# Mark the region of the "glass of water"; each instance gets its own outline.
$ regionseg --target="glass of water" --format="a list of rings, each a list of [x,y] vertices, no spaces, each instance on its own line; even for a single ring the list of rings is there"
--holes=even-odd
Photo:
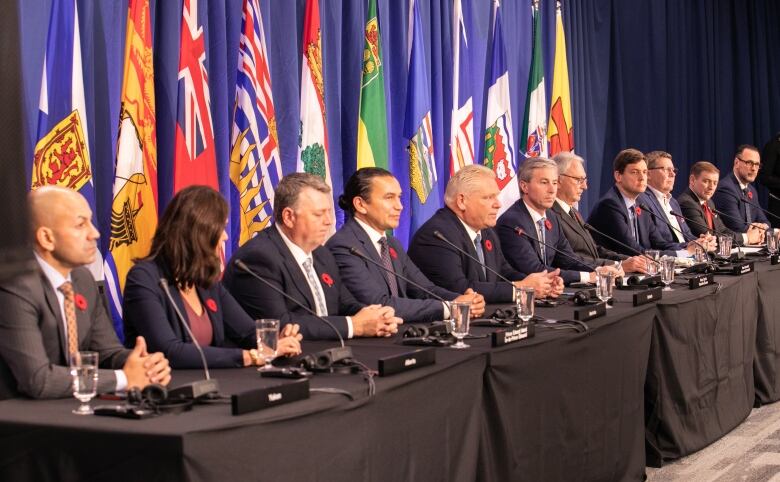
[[[661,258],[661,269],[662,281],[665,286],[663,291],[670,291],[674,290],[670,286],[674,280],[675,272],[675,264],[676,258],[673,256],[665,256]]]
[[[451,305],[452,327],[452,334],[457,338],[457,343],[451,346],[451,348],[458,349],[468,348],[470,346],[462,341],[469,332],[471,301],[467,302],[452,302]]]
[[[531,319],[534,315],[535,303],[535,292],[533,287],[514,287],[515,296],[516,312],[521,321],[521,327],[527,327]]]
[[[776,254],[778,250],[778,240],[776,230],[772,228],[768,228],[766,231],[765,236],[768,254],[772,255]]]
[[[259,319],[255,321],[256,328],[257,348],[259,354],[264,360],[264,365],[257,370],[259,371],[268,370],[272,368],[271,363],[277,355],[278,342],[280,327],[280,323],[278,319]]]
[[[647,260],[647,271],[648,275],[653,276],[658,274],[659,270],[659,265],[660,251],[656,250],[646,250],[645,255],[649,258],[651,258]]]
[[[74,397],[80,401],[81,405],[76,409],[71,412],[80,415],[90,415],[94,413],[89,404],[90,400],[96,395],[98,382],[98,353],[90,351],[79,351],[71,355],[69,361],[70,372],[73,380],[72,385]]]
[[[703,263],[708,261],[707,254],[703,248],[703,247],[697,244],[695,246],[694,261],[697,263]]]
[[[598,267],[596,270],[596,292],[597,296],[601,301],[606,303],[606,309],[612,309],[608,302],[613,296],[614,283],[615,279],[614,271],[610,270],[605,267]]]
[[[727,235],[718,235],[718,255],[722,257],[726,258],[730,257],[731,253],[732,240],[731,236]]]

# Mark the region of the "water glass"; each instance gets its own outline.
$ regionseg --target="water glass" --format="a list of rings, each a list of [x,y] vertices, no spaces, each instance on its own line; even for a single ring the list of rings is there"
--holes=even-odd
[[[452,333],[456,338],[458,342],[450,347],[458,349],[468,348],[470,346],[463,342],[463,338],[468,335],[469,332],[471,301],[465,302],[452,302],[451,305],[452,327]]]
[[[708,261],[707,253],[706,253],[702,247],[703,246],[696,245],[695,248],[694,256],[694,261],[697,263],[704,263]]]
[[[658,274],[659,270],[659,265],[660,251],[656,250],[646,250],[645,255],[649,258],[651,258],[647,260],[647,271],[648,275],[653,276]],[[652,259],[653,261],[649,260]]]
[[[778,242],[777,233],[775,229],[770,228],[766,230],[765,237],[767,246],[767,250],[770,255],[776,254],[778,250]]]
[[[596,292],[597,296],[601,301],[606,303],[613,297],[613,293],[615,277],[614,271],[607,269],[604,267],[598,267],[596,270]],[[610,309],[613,308],[607,303],[605,308]]]
[[[277,354],[278,341],[280,328],[280,323],[278,319],[259,319],[255,321],[256,329],[257,350],[259,354],[264,360],[264,365],[257,370],[259,371],[268,370],[272,368],[271,363]]]
[[[663,291],[670,291],[674,290],[670,286],[674,280],[675,272],[675,264],[676,258],[673,256],[664,256],[661,260],[661,269],[662,281],[665,286]]]
[[[534,315],[535,303],[535,293],[534,288],[530,287],[514,287],[516,310],[518,318],[521,320],[521,327],[527,327],[530,320]]]
[[[727,258],[731,256],[732,237],[728,235],[718,235],[718,255]]]
[[[98,353],[91,351],[79,351],[71,355],[69,359],[69,366],[72,380],[73,396],[80,401],[81,405],[76,409],[71,412],[80,415],[90,415],[94,413],[89,404],[90,400],[96,395],[98,382]]]

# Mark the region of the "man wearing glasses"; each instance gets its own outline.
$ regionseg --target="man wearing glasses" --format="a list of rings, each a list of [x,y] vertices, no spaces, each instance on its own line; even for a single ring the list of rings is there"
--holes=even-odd
[[[733,231],[746,233],[751,225],[757,226],[762,229],[766,229],[769,225],[766,215],[758,207],[758,193],[752,184],[755,180],[761,167],[760,155],[758,149],[754,146],[745,144],[738,147],[735,154],[733,171],[721,179],[718,185],[717,190],[712,198],[716,206],[724,215],[722,216],[724,224]]]

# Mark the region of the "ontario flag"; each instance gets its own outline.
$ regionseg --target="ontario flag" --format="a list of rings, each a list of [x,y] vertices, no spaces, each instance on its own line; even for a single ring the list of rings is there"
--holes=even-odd
[[[40,94],[38,120],[33,160],[29,166],[31,190],[53,185],[69,188],[82,193],[95,214],[95,193],[89,151],[87,116],[84,91],[78,13],[76,0],[53,0],[48,27]],[[95,279],[103,280],[102,256],[99,252],[95,260],[89,267]],[[97,226],[97,221],[93,217],[93,222]]]
[[[547,118],[542,54],[541,21],[537,0],[532,5],[533,26],[532,35],[532,57],[528,83],[527,98],[524,117],[524,124],[526,137],[525,142],[525,157],[547,157],[547,145],[546,124]]]
[[[409,30],[411,35],[409,42],[411,46],[407,86],[405,118],[403,134],[408,143],[407,148],[409,160],[409,175],[411,190],[411,219],[410,228],[412,233],[433,215],[440,206],[434,151],[431,117],[431,105],[424,46],[422,23],[419,7],[419,2],[415,1]]]
[[[306,5],[304,24],[301,77],[300,112],[300,120],[301,130],[299,138],[299,146],[297,166],[297,171],[310,173],[322,177],[332,189],[332,181],[329,163],[324,91],[324,82],[322,66],[321,34],[319,8],[318,0],[307,0]],[[335,212],[331,209],[334,221],[331,232],[335,232]],[[331,208],[333,208],[333,199],[331,195]]]
[[[488,89],[486,117],[486,126],[484,136],[485,142],[483,160],[483,164],[493,170],[496,175],[496,181],[500,190],[499,198],[501,202],[500,215],[519,198],[519,188],[516,176],[516,164],[511,116],[511,102],[508,67],[505,58],[505,49],[502,30],[501,11],[499,1],[495,0],[493,5],[494,11],[493,40],[492,50],[493,54],[490,64],[490,85]]]
[[[455,0],[453,12],[453,58],[454,62],[453,73],[453,108],[451,122],[450,145],[450,173],[453,174],[461,168],[474,162],[473,121],[473,112],[471,86],[469,79],[471,72],[466,24],[470,24],[464,16],[461,0]]]
[[[548,125],[548,133],[550,156],[555,155],[562,151],[574,151],[573,127],[571,109],[571,102],[566,50],[565,34],[563,26],[561,8],[559,3],[556,12],[556,37],[554,63],[554,73],[552,89],[552,100]]]
[[[206,53],[206,40],[202,22],[199,18],[199,0],[184,0],[183,5],[180,44],[177,101],[177,119],[174,164],[174,193],[185,187],[195,184],[207,185],[219,190],[218,183],[212,118],[210,108],[210,99]]]
[[[273,218],[274,190],[282,176],[276,127],[276,118],[272,96],[271,81],[263,22],[258,0],[243,0],[243,23],[240,39],[235,103],[231,139],[230,164],[230,178],[235,190],[231,189],[231,233],[232,247],[240,246],[270,224]]]
[[[157,223],[157,160],[154,76],[150,6],[148,0],[129,0],[124,61],[124,73],[121,98],[120,122],[114,180],[109,249],[104,265],[111,310],[117,335],[123,340],[122,317],[122,295],[127,274],[133,264],[133,260],[148,255]]]

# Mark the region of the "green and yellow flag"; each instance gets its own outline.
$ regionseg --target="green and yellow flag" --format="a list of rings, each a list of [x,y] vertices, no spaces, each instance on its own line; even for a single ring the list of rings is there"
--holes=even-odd
[[[369,0],[368,17],[366,24],[359,115],[357,147],[357,168],[368,167],[377,167],[388,168],[388,156],[385,93],[384,84],[384,68],[382,63],[380,31],[377,10],[376,0]]]

